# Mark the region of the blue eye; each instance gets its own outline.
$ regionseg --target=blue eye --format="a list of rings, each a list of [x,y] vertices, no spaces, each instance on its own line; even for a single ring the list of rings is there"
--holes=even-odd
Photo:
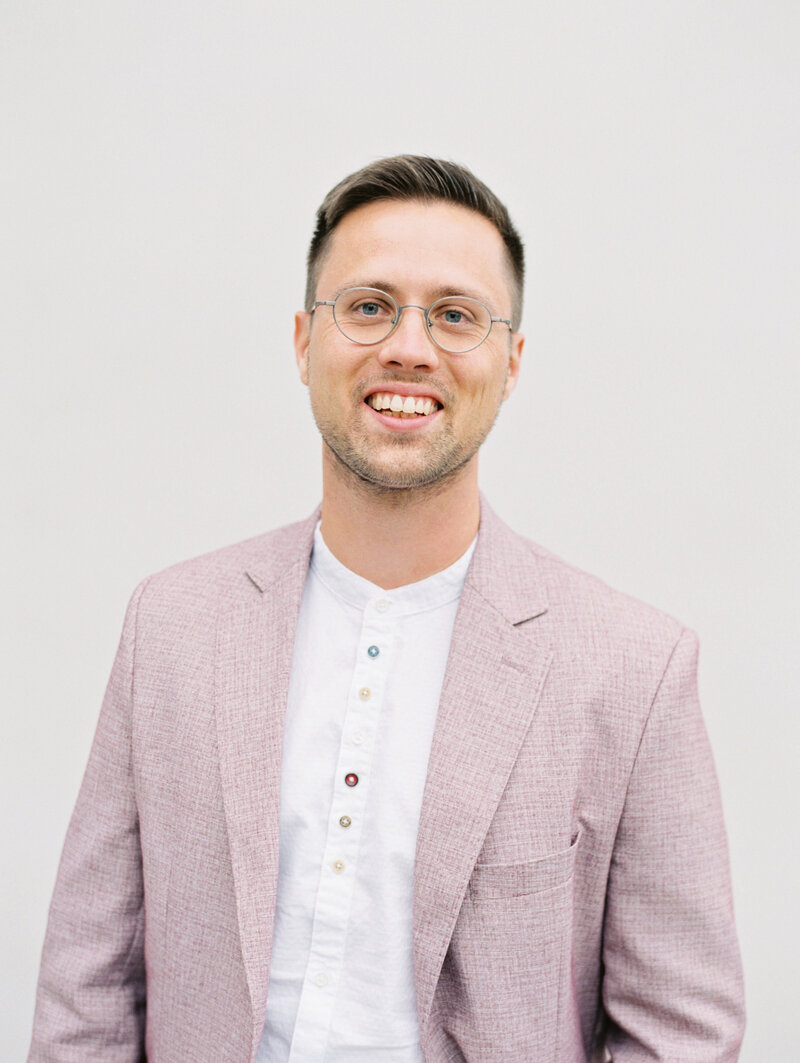
[[[475,309],[467,303],[466,298],[462,298],[459,302],[453,302],[436,304],[431,308],[430,317],[432,323],[441,327],[461,331],[474,325],[477,317],[477,303]]]
[[[362,303],[358,308],[359,312],[366,316],[376,316],[380,311],[380,305],[374,302],[368,302],[366,303]]]

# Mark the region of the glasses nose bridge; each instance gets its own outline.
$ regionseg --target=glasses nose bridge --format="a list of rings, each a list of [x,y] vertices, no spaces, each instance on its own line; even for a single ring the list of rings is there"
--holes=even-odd
[[[423,322],[426,334],[429,340],[438,348],[438,345],[431,334],[430,321],[428,315],[430,308],[417,304],[396,304],[398,312],[395,324],[391,331],[396,332],[400,326],[403,313],[406,309],[417,309],[421,311],[423,315]]]

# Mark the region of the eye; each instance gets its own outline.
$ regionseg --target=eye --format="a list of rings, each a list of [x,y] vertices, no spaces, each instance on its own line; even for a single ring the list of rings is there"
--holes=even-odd
[[[431,307],[430,316],[431,323],[452,330],[470,328],[475,325],[480,309],[478,305],[473,308],[467,300],[442,302]]]
[[[363,325],[392,320],[394,316],[394,309],[388,296],[381,298],[381,294],[374,290],[364,289],[352,289],[341,293],[337,298],[335,311],[338,317],[355,325]]]

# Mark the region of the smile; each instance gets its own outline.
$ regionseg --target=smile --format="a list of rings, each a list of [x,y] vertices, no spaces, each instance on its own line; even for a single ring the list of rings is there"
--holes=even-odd
[[[405,418],[427,416],[440,408],[440,403],[435,399],[429,396],[420,397],[406,396],[391,392],[376,392],[366,397],[365,402],[377,411],[390,416]]]

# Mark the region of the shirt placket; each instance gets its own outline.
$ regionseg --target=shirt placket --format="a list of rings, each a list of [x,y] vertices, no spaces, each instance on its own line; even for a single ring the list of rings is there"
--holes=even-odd
[[[391,599],[387,596],[370,600],[365,607],[354,669],[349,689],[333,785],[333,793],[313,920],[311,947],[288,1063],[307,1063],[311,1060],[322,1060],[327,1045],[345,953],[347,930],[358,868],[359,850],[372,779],[371,767],[394,641]]]

